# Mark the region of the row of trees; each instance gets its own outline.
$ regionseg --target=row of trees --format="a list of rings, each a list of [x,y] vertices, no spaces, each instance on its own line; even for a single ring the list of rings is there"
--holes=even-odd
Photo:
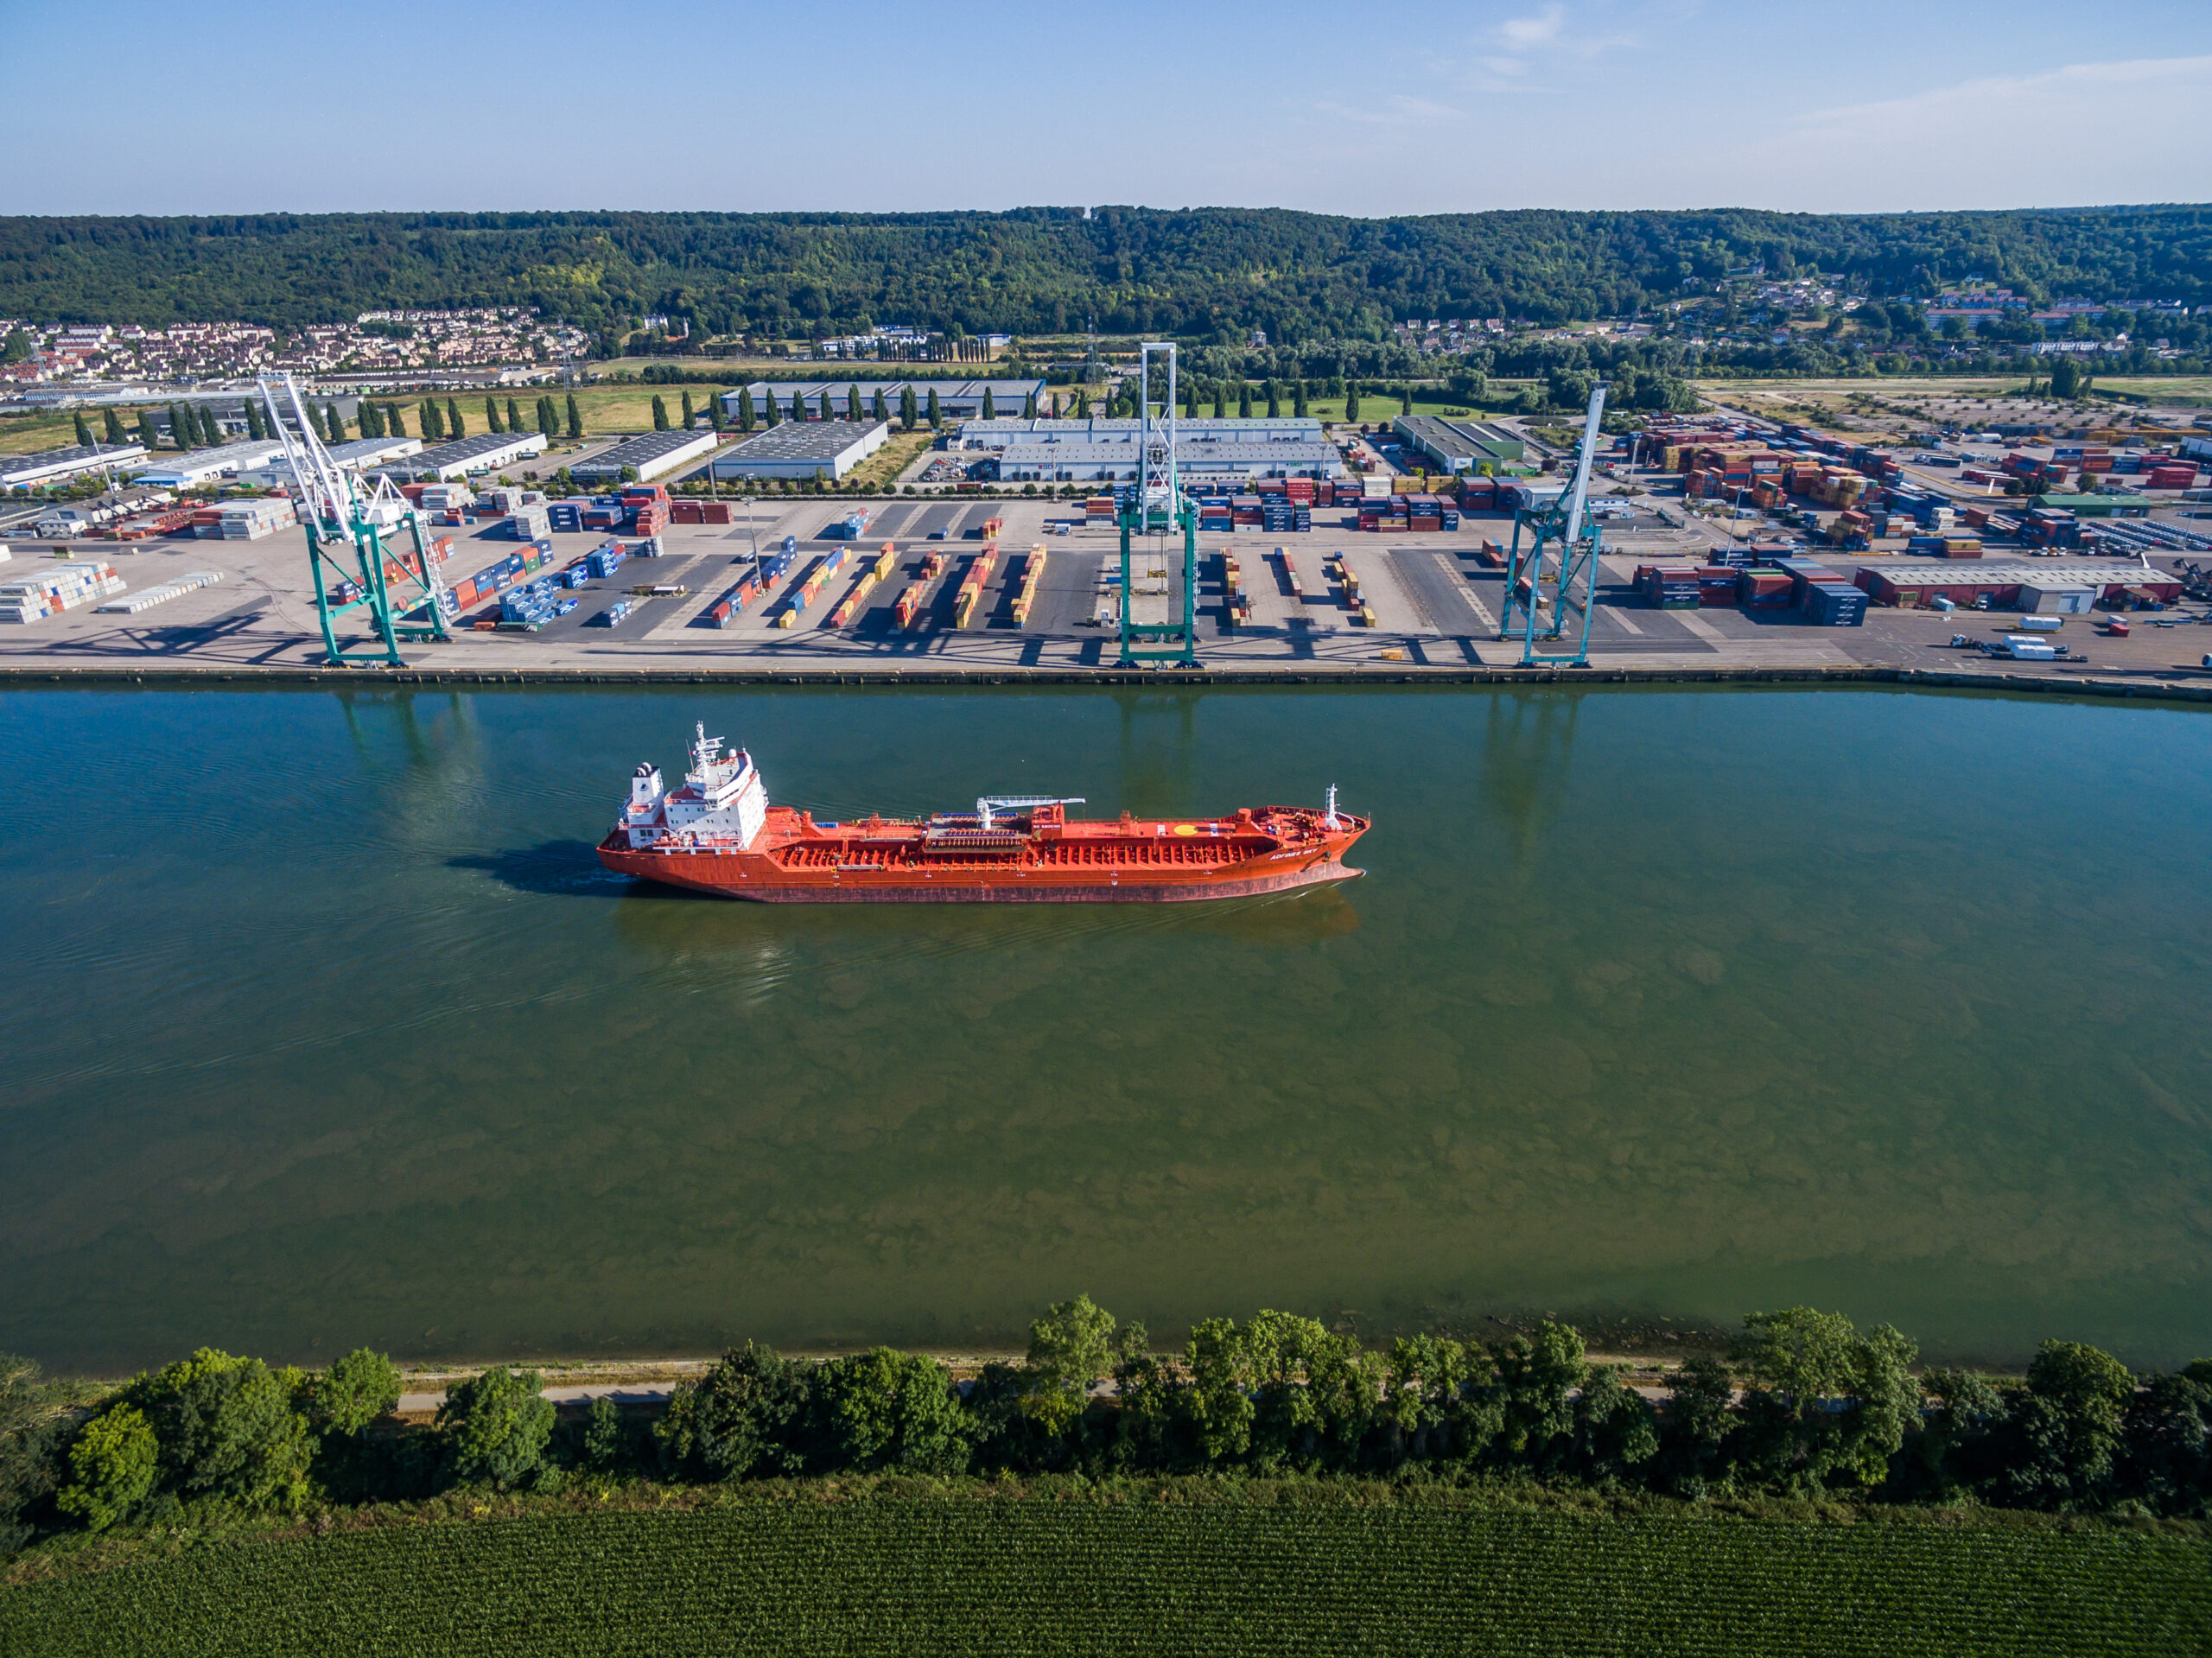
[[[1027,208],[997,213],[367,213],[180,218],[16,217],[0,223],[0,315],[150,324],[230,315],[279,327],[339,321],[378,307],[526,304],[609,336],[649,313],[688,318],[693,335],[848,332],[893,318],[963,339],[988,329],[1062,335],[1093,321],[1104,332],[1239,343],[1258,327],[1274,341],[1387,340],[1397,319],[1496,316],[1550,322],[1631,314],[1677,297],[1711,295],[1752,264],[1776,278],[1815,272],[1877,297],[1927,292],[1976,274],[2038,299],[2065,295],[2212,303],[2212,209],[2182,206],[1977,213],[1812,215],[1730,210],[1660,213],[1505,212],[1363,220],[1272,209]],[[295,280],[307,268],[329,276],[314,285]]]
[[[1507,1479],[1695,1498],[1767,1495],[1910,1503],[1979,1503],[2050,1511],[2212,1517],[2212,1361],[2139,1379],[2109,1355],[2078,1344],[2047,1341],[2020,1380],[1947,1369],[1913,1374],[1914,1345],[1886,1325],[1861,1332],[1842,1316],[1800,1308],[1750,1317],[1731,1352],[1681,1364],[1656,1399],[1629,1385],[1623,1366],[1592,1362],[1576,1330],[1556,1321],[1487,1344],[1419,1336],[1374,1351],[1312,1319],[1275,1312],[1201,1322],[1177,1356],[1154,1352],[1144,1331],[1078,1296],[1034,1321],[1024,1363],[993,1363],[963,1382],[933,1358],[886,1348],[822,1361],[787,1357],[757,1344],[734,1350],[657,1410],[628,1412],[603,1398],[564,1425],[532,1372],[495,1368],[453,1387],[429,1426],[391,1423],[401,1382],[389,1359],[362,1350],[315,1375],[206,1349],[89,1403],[73,1403],[22,1361],[0,1362],[0,1543],[17,1547],[41,1526],[107,1527],[212,1499],[260,1509],[425,1496],[453,1483],[551,1489],[579,1473],[705,1482],[874,1472],[1294,1475],[1454,1480]]]

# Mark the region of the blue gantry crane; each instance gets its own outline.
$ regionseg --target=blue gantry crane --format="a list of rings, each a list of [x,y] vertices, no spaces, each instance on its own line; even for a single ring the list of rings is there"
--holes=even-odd
[[[1555,501],[1516,511],[1499,638],[1522,639],[1523,665],[1586,666],[1603,528],[1585,511],[1588,484],[1607,387],[1602,381],[1593,388],[1571,484]],[[1579,613],[1575,631],[1569,636],[1566,613],[1571,608]],[[1523,549],[1523,530],[1529,533],[1529,545]]]

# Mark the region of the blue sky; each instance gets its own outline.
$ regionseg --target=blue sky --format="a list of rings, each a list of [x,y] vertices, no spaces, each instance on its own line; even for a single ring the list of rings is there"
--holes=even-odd
[[[1751,206],[1836,212],[2212,200],[2212,6],[2202,0],[1814,4],[1786,0],[1484,0],[1432,8],[1267,3],[940,8],[911,3],[421,3],[314,6],[237,0],[70,6],[0,0],[21,90],[34,79],[63,90],[14,100],[14,164],[0,170],[0,213],[224,213],[391,208],[916,209],[1114,202],[1287,206],[1370,216],[1506,207]]]

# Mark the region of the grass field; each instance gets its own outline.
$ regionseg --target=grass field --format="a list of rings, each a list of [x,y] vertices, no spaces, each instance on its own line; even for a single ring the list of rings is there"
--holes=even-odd
[[[1249,1503],[870,1495],[843,1502],[752,1496],[693,1511],[575,1512],[404,1525],[274,1543],[200,1542],[153,1561],[0,1590],[0,1649],[12,1655],[478,1654],[1228,1654],[1896,1655],[2107,1655],[2212,1651],[2212,1543],[2201,1537],[1938,1522],[1801,1522],[1668,1512],[1658,1516],[1398,1503]]]
[[[0,416],[0,454],[23,454],[74,443],[74,421],[71,411],[44,411],[34,414]],[[102,429],[96,416],[92,423],[96,433]]]

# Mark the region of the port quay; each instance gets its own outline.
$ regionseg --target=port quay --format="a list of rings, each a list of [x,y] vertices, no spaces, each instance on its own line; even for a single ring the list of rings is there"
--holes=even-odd
[[[576,590],[577,603],[533,632],[477,629],[464,616],[450,640],[406,645],[401,667],[332,668],[323,651],[304,530],[290,524],[251,540],[9,541],[0,579],[19,581],[54,558],[111,563],[124,593],[162,595],[143,608],[86,603],[0,632],[0,681],[22,683],[378,680],[408,683],[1158,683],[1783,682],[1886,682],[2212,700],[2196,629],[2136,625],[2123,638],[2085,614],[2066,619],[2064,661],[2010,661],[1957,645],[1965,616],[1872,603],[1860,627],[1810,627],[1796,612],[1655,606],[1634,580],[1640,566],[1704,564],[1732,539],[1726,529],[1647,497],[1606,521],[1586,666],[1523,666],[1521,639],[1500,638],[1506,572],[1486,561],[1513,533],[1510,514],[1466,512],[1455,528],[1387,536],[1357,532],[1352,513],[1319,507],[1303,533],[1237,530],[1199,535],[1195,666],[1121,666],[1115,617],[1120,541],[1111,518],[1087,520],[1081,503],[940,497],[866,504],[865,528],[848,537],[855,502],[804,497],[728,503],[729,523],[670,523],[653,538],[658,553]],[[448,584],[518,552],[508,521],[486,511],[475,523],[432,530],[452,543],[441,568]],[[558,572],[607,539],[601,532],[552,530],[543,568]],[[789,546],[785,568],[719,626],[715,609],[769,556]],[[1824,557],[1845,581],[1905,563],[1897,553]],[[1179,547],[1164,560],[1135,559],[1133,595],[1180,573]],[[2099,573],[2094,556],[2040,559],[2038,571]],[[2003,619],[1974,615],[1969,633],[1993,636]],[[832,571],[796,610],[798,594],[827,564]],[[607,626],[617,594],[632,597],[630,613]]]

